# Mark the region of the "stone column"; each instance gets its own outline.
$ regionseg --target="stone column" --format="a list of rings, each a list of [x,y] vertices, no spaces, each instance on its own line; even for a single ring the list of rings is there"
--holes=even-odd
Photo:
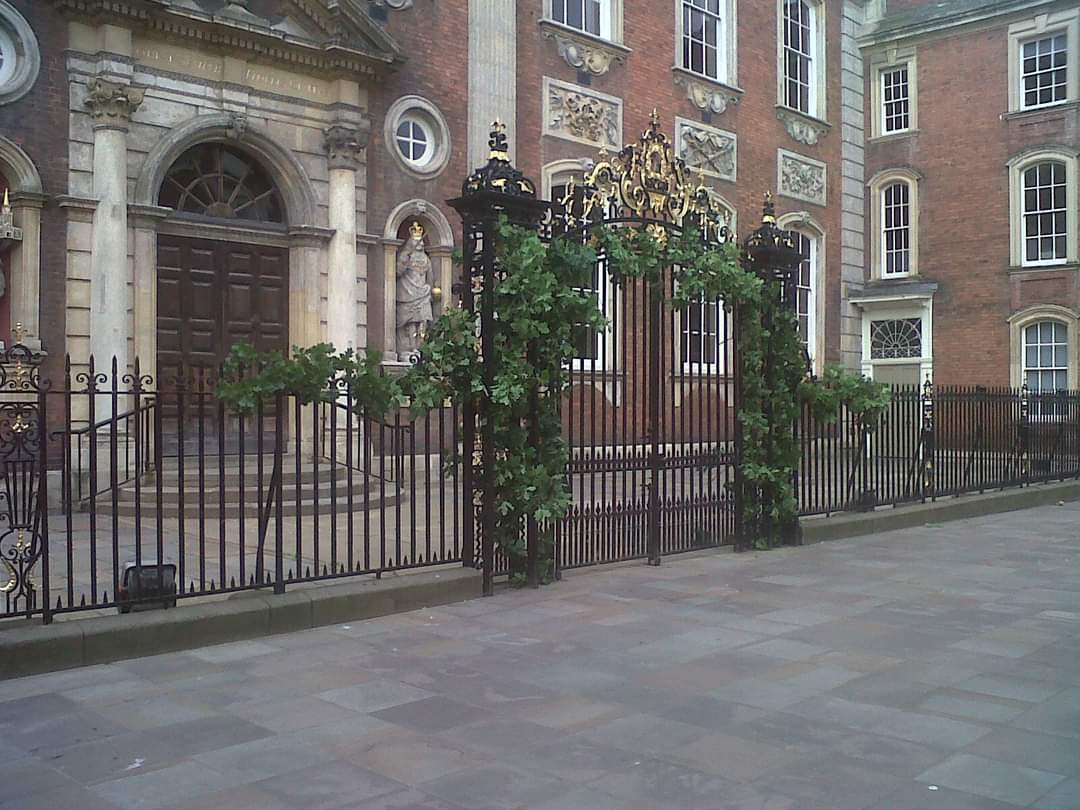
[[[367,145],[370,127],[336,124],[326,132],[326,146],[329,162],[329,226],[334,232],[328,248],[328,281],[327,340],[340,350],[357,348],[357,231],[357,173],[362,151]]]
[[[840,267],[841,276],[840,325],[840,349],[842,365],[856,370],[866,359],[862,357],[863,343],[863,313],[850,300],[863,290],[865,275],[865,245],[866,237],[864,165],[865,161],[864,67],[858,39],[863,30],[863,5],[856,0],[844,0],[841,22],[841,75],[842,173]]]
[[[469,60],[468,113],[468,167],[484,166],[489,156],[488,138],[492,122],[498,120],[505,124],[508,146],[511,153],[515,153],[516,124],[517,28],[517,3],[513,0],[468,0]]]
[[[97,202],[92,225],[90,335],[90,347],[98,369],[106,370],[115,355],[120,370],[126,370],[128,363],[128,305],[129,297],[127,197],[127,131],[131,116],[142,102],[144,90],[97,77],[90,81],[86,103],[93,117],[94,138],[93,187]]]
[[[10,321],[13,329],[18,322],[23,326],[23,344],[34,350],[41,350],[40,308],[41,252],[41,213],[46,201],[45,195],[33,193],[16,192],[11,199],[15,222],[23,230],[23,238],[12,251],[9,294],[10,298]],[[6,343],[12,340],[12,335],[1,335]]]

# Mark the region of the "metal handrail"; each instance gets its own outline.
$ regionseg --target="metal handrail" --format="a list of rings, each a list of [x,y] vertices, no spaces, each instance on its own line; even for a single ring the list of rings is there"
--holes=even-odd
[[[380,476],[364,461],[371,452],[370,432],[365,431],[363,437],[363,456],[354,455],[354,462],[349,466],[344,458],[336,458],[337,464],[344,467],[350,467],[355,471],[366,471],[372,478],[389,482],[396,481],[400,482],[404,474],[403,451],[405,437],[415,435],[415,425],[411,423],[403,425],[392,425],[354,412],[351,407],[337,399],[321,403],[345,412],[348,419],[357,416],[374,429],[390,431],[392,435],[392,447],[399,448],[399,452],[391,452],[391,477]],[[329,428],[331,421],[325,414],[321,420],[319,451],[320,457],[327,460],[331,459],[327,446]],[[400,434],[400,438],[392,434]]]

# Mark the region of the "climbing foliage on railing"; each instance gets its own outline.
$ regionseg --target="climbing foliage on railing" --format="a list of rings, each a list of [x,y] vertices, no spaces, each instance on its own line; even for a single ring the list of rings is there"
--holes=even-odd
[[[322,343],[309,347],[295,347],[289,355],[278,352],[260,352],[248,342],[233,345],[225,360],[216,394],[230,411],[245,416],[281,396],[295,398],[303,404],[331,401],[351,395],[351,405],[356,413],[380,419],[400,405],[403,398],[400,386],[393,378],[382,373],[380,353],[371,351],[357,353],[351,350],[338,351],[330,344]]]
[[[820,379],[808,379],[796,315],[783,300],[778,280],[765,281],[744,267],[735,243],[707,244],[693,228],[681,233],[608,226],[595,227],[586,241],[560,237],[545,243],[535,231],[511,225],[503,218],[497,229],[498,280],[491,294],[496,328],[490,357],[482,356],[478,314],[451,307],[432,324],[419,361],[398,378],[380,373],[378,353],[337,352],[328,343],[293,351],[291,355],[259,353],[245,343],[232,348],[218,394],[231,410],[247,413],[282,393],[306,403],[334,399],[344,387],[352,391],[355,411],[377,418],[406,405],[416,417],[450,402],[460,404],[470,398],[488,404],[481,411],[494,437],[495,542],[509,560],[512,574],[523,572],[526,552],[522,520],[530,517],[547,527],[567,512],[571,499],[564,485],[568,453],[559,407],[570,386],[570,365],[581,330],[602,330],[608,324],[587,290],[601,255],[617,285],[639,278],[677,310],[702,301],[719,300],[735,312],[741,393],[739,416],[743,437],[740,467],[745,534],[754,548],[770,548],[790,538],[799,513],[792,480],[800,453],[794,430],[801,400],[823,415],[837,412],[841,403],[866,422],[877,419],[888,403],[888,391],[850,372],[829,368]],[[549,577],[553,572],[553,539],[549,531],[541,536],[540,561]]]

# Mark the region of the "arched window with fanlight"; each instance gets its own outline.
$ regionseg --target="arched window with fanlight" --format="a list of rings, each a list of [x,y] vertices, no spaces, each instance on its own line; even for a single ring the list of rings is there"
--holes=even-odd
[[[159,196],[159,205],[170,208],[182,216],[282,225],[287,221],[283,199],[276,185],[262,166],[249,155],[227,144],[211,142],[197,145],[183,154],[170,168],[162,184]]]
[[[617,364],[615,338],[618,315],[616,303],[617,289],[609,275],[606,259],[601,258],[594,267],[591,277],[583,280],[577,290],[590,298],[607,320],[608,326],[605,330],[582,326],[574,333],[575,353],[571,361],[571,368],[583,370],[612,370]],[[566,160],[549,164],[543,170],[543,188],[556,211],[569,207],[578,216],[582,216],[583,206],[581,182],[590,164],[588,160]]]

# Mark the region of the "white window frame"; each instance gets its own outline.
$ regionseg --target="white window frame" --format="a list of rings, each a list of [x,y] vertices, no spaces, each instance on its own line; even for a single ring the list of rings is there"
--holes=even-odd
[[[733,339],[733,323],[724,307],[723,301],[718,300],[711,302],[698,302],[679,312],[677,357],[679,370],[685,375],[712,376],[724,376],[728,374],[728,343]],[[693,306],[703,311],[706,307],[715,307],[717,311],[718,346],[715,361],[711,363],[689,360],[686,343],[689,326],[687,314]],[[713,192],[713,197],[726,216],[728,227],[734,240],[737,232],[737,216],[735,208],[722,196]]]
[[[1027,112],[1050,108],[1069,103],[1080,101],[1080,33],[1080,8],[1073,8],[1042,14],[1011,24],[1008,31],[1009,40],[1008,65],[1008,92],[1010,112]],[[1029,42],[1050,37],[1056,34],[1064,34],[1067,38],[1066,69],[1067,73],[1065,98],[1054,102],[1029,106],[1025,104],[1023,81],[1023,46]]]
[[[806,211],[786,214],[778,218],[777,225],[782,229],[795,231],[810,242],[812,252],[810,298],[810,305],[808,313],[808,337],[807,352],[809,356],[811,370],[815,373],[820,373],[824,368],[825,344],[824,326],[826,316],[824,288],[826,264],[826,233],[819,223]]]
[[[911,128],[911,92],[910,69],[907,63],[899,65],[883,68],[878,71],[878,75],[880,99],[878,110],[880,118],[879,124],[882,135],[894,135],[908,132]],[[890,122],[889,105],[901,103],[897,100],[887,98],[888,93],[887,78],[902,71],[904,73],[903,86],[905,95],[902,101],[908,106],[904,114],[906,120],[904,126],[890,129]]]
[[[1026,380],[1026,331],[1028,327],[1043,322],[1050,321],[1062,324],[1066,327],[1067,341],[1067,386],[1069,390],[1076,390],[1080,381],[1080,359],[1077,354],[1080,342],[1080,312],[1056,304],[1038,304],[1023,309],[1013,314],[1009,319],[1011,351],[1010,376],[1011,385],[1015,388],[1021,388]]]
[[[421,96],[409,95],[397,99],[390,106],[385,116],[383,133],[384,145],[399,168],[419,179],[430,179],[438,175],[446,168],[452,153],[452,148],[449,127],[443,115],[436,105]],[[429,137],[429,149],[423,161],[418,162],[407,159],[399,147],[397,140],[398,126],[406,120],[411,120],[421,123]]]
[[[885,280],[917,276],[919,272],[919,191],[921,176],[909,169],[889,169],[876,174],[868,184],[871,216],[870,244],[871,268],[871,276],[876,279]],[[898,183],[904,183],[908,185],[909,235],[908,242],[909,256],[908,271],[904,273],[886,273],[886,241],[884,237],[885,210],[885,190]]]
[[[567,2],[567,0],[544,0],[544,21],[573,32],[579,35],[618,44],[622,42],[623,32],[622,18],[623,14],[623,0],[599,0],[599,33],[592,33],[582,27],[577,27],[555,19],[555,4]]]
[[[777,104],[781,107],[799,114],[822,120],[826,120],[827,106],[826,102],[827,92],[826,81],[827,59],[827,20],[824,0],[800,0],[808,7],[810,14],[810,68],[808,80],[808,110],[802,110],[787,103],[786,90],[787,84],[785,30],[785,10],[788,0],[778,0],[777,13]]]
[[[891,47],[871,53],[866,57],[867,73],[871,78],[869,82],[869,102],[874,114],[869,116],[870,122],[870,138],[889,138],[906,136],[918,131],[918,65],[915,47],[908,47]],[[883,89],[884,75],[902,68],[907,68],[908,92],[908,126],[905,130],[885,131],[884,120],[884,94]]]
[[[719,0],[719,14],[720,22],[717,40],[718,49],[717,76],[712,76],[705,72],[694,71],[684,58],[685,16],[684,8],[689,4],[688,0],[675,0],[674,6],[675,20],[675,68],[693,76],[730,87],[737,87],[737,0]]]
[[[875,369],[899,365],[918,365],[920,373],[920,384],[933,379],[933,295],[921,295],[909,298],[883,296],[879,298],[856,300],[856,304],[862,311],[862,373],[868,378],[875,379]],[[873,359],[871,349],[872,321],[921,319],[922,357],[888,359]]]
[[[617,312],[618,288],[611,277],[605,262],[601,267],[600,287],[597,291],[600,303],[600,311],[608,320],[607,328],[596,331],[596,358],[573,357],[570,361],[570,368],[575,371],[603,371],[611,367],[618,367],[616,353],[619,349],[613,327]],[[543,198],[550,201],[553,189],[564,185],[572,178],[579,183],[592,164],[590,158],[555,161],[544,166],[541,173],[541,190]]]
[[[1013,267],[1037,269],[1058,267],[1080,261],[1080,248],[1078,244],[1078,158],[1080,151],[1067,147],[1056,146],[1027,150],[1017,155],[1007,164],[1010,172],[1010,227],[1011,263]],[[1024,175],[1027,170],[1038,164],[1051,161],[1065,164],[1066,202],[1066,257],[1062,259],[1031,261],[1026,260],[1026,231],[1024,213]]]

